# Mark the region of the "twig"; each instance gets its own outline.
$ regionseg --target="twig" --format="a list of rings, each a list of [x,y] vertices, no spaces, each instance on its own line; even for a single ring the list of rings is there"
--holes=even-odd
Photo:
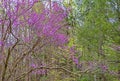
[[[65,68],[61,67],[38,67],[40,68],[35,68],[30,70],[30,71],[27,72],[22,74],[15,79],[15,81],[16,81],[24,77],[33,71],[41,69],[60,69],[65,71],[71,74],[76,75],[80,77],[81,75],[73,72]]]

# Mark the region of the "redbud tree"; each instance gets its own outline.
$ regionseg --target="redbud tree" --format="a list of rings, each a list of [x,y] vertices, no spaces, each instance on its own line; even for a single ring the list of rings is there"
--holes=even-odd
[[[46,53],[46,50],[52,48],[52,50],[56,50],[54,49],[59,47],[63,48],[68,42],[68,37],[65,31],[68,27],[67,23],[65,19],[67,17],[67,13],[64,7],[60,6],[57,2],[47,2],[43,3],[42,1],[36,0],[1,0],[0,5],[0,73],[1,81],[9,81],[20,80],[22,79],[28,81],[30,80],[30,76],[32,76],[35,74],[39,74],[41,75],[46,74],[47,71],[45,67],[49,63],[45,63],[45,62],[39,58],[38,58],[41,53]],[[37,71],[36,69],[37,67]]]

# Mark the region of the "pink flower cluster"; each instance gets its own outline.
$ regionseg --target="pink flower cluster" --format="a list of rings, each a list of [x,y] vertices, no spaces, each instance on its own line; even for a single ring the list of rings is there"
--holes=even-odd
[[[4,21],[6,26],[9,26],[9,23],[12,22],[11,25],[12,23],[12,28],[14,32],[18,32],[14,35],[18,36],[17,34],[19,31],[20,30],[16,31],[18,28],[22,28],[24,29],[26,27],[31,30],[35,32],[35,34],[39,37],[43,37],[43,36],[47,38],[49,38],[49,40],[52,44],[54,42],[58,45],[67,43],[67,39],[68,39],[67,35],[66,35],[60,32],[62,31],[64,31],[60,29],[65,28],[66,28],[65,24],[65,19],[67,15],[66,11],[57,3],[54,2],[52,6],[52,9],[50,9],[44,6],[43,10],[41,11],[43,12],[38,13],[33,9],[34,5],[40,1],[36,0],[21,0],[23,1],[19,0],[4,0],[2,3],[2,8],[3,8],[8,19],[5,20],[6,19],[2,18],[0,19],[0,23],[2,23]],[[25,38],[25,40],[29,41],[29,38]],[[21,39],[23,39],[22,37]]]
[[[35,74],[43,75],[47,74],[47,70],[42,68],[42,69],[39,68],[44,67],[45,67],[45,64],[40,65],[36,64],[32,63],[34,64],[31,64],[31,66],[33,69],[32,73]]]

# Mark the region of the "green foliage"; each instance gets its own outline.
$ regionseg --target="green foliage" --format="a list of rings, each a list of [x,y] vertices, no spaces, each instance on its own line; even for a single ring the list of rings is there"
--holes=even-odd
[[[101,63],[106,63],[104,64],[108,65],[110,71],[115,71],[116,73],[119,69],[120,64],[113,61],[115,61],[119,61],[120,55],[119,56],[120,50],[118,47],[120,46],[120,14],[120,1],[118,0],[75,0],[75,2],[71,3],[69,3],[73,6],[72,8],[72,12],[69,17],[69,22],[72,27],[73,31],[74,32],[70,32],[74,34],[73,40],[75,40],[74,43],[75,44],[78,46],[77,49],[82,52],[82,57],[81,55],[80,61],[97,61],[99,62],[98,66]],[[96,81],[101,81],[102,79],[107,79],[104,81],[117,81],[118,79],[118,77],[114,77],[108,73],[104,73],[104,74],[106,78],[103,78],[100,80],[99,79]],[[93,76],[91,76],[91,74],[86,75],[84,73],[83,76],[80,80],[77,81],[94,81]],[[101,74],[99,74],[100,71],[98,70],[96,74],[98,79],[99,77],[101,77]],[[111,61],[112,61],[114,62],[112,64]],[[116,45],[118,46],[113,46]],[[71,45],[71,42],[70,43]]]

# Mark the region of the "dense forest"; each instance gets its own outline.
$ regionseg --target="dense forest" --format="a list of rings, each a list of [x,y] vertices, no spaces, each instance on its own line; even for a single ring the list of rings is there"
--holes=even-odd
[[[120,0],[0,0],[0,81],[120,81]]]

